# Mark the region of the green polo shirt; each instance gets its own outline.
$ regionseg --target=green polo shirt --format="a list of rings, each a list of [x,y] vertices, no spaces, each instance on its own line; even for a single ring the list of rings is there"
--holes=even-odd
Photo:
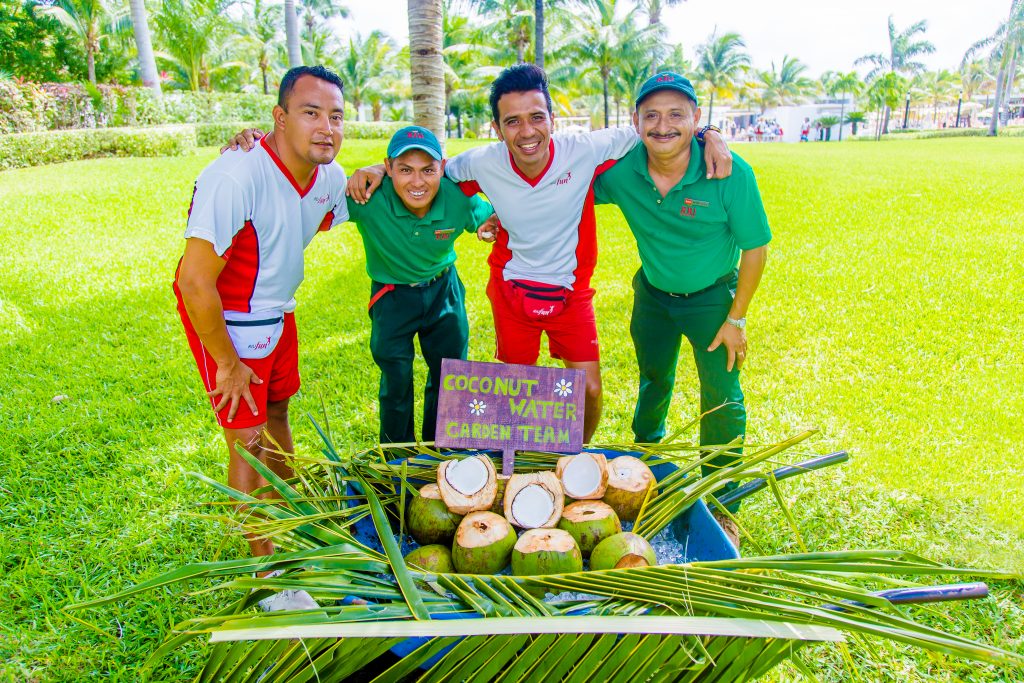
[[[390,177],[385,177],[380,187],[363,206],[348,199],[349,219],[355,223],[363,241],[366,257],[366,270],[372,280],[387,284],[413,284],[431,279],[455,261],[454,241],[465,231],[473,231],[493,213],[491,205],[477,195],[468,198],[455,183],[445,178],[441,180],[440,189],[431,206],[423,218],[419,218],[408,210],[395,191]]]
[[[702,148],[693,139],[689,165],[682,180],[662,198],[648,172],[646,148],[640,143],[597,179],[594,186],[595,200],[598,204],[614,203],[620,207],[636,239],[643,270],[648,280],[654,287],[668,292],[688,293],[704,289],[736,267],[741,251],[763,246],[771,240],[771,233],[752,169],[744,160],[734,153],[732,176],[718,180],[707,180]]]

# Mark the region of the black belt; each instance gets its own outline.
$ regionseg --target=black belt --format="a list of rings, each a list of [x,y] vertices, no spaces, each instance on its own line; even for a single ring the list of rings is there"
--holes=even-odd
[[[395,287],[400,287],[419,288],[428,286],[436,282],[448,273],[451,268],[451,266],[445,268],[430,279],[418,283],[402,284],[396,284]]]
[[[702,289],[687,293],[678,293],[661,290],[653,286],[646,277],[641,268],[641,275],[648,286],[653,290],[674,298],[680,298],[687,299],[707,292],[717,287],[730,282],[737,275],[737,271],[734,270],[722,276],[710,285]]]

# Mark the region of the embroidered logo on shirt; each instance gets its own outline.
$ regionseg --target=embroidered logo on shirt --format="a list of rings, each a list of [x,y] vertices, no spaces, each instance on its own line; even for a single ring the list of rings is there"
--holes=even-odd
[[[322,205],[327,203],[330,199],[330,194],[327,194],[320,197],[316,197],[315,200],[316,203]]]
[[[571,179],[571,170],[564,175],[564,176],[559,178],[556,182],[556,185],[560,186],[569,183]]]
[[[439,229],[434,231],[435,239],[440,240],[450,240],[455,231],[452,227],[452,229]]]
[[[688,206],[709,207],[709,203],[705,201],[698,200],[690,198],[685,198],[684,203]]]

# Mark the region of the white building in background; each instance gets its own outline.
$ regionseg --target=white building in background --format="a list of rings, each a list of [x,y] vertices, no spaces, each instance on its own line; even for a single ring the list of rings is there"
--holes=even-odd
[[[742,110],[716,104],[712,113],[713,119],[712,123],[727,132],[755,126],[759,120],[778,123],[783,132],[781,142],[798,142],[805,118],[810,120],[811,126],[810,140],[814,141],[818,139],[818,130],[813,126],[816,120],[829,115],[839,118],[841,112],[845,114],[856,110],[856,103],[851,100],[844,102],[836,99],[807,104],[768,108],[763,113],[746,109]],[[831,140],[837,140],[839,136],[839,128],[843,128],[843,138],[851,136],[851,124],[831,126]],[[704,106],[702,124],[707,124],[707,110]]]

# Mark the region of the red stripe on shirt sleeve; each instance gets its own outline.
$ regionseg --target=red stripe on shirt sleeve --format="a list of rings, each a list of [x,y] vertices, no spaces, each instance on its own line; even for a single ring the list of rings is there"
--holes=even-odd
[[[482,192],[478,182],[474,180],[475,181],[464,181],[457,183],[459,188],[465,195],[470,197]]]

